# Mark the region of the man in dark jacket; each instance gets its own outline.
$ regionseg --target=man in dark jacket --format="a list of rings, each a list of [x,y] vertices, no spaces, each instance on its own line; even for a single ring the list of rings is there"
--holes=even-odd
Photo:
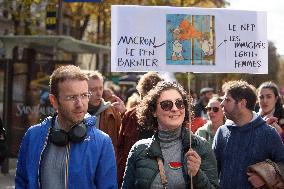
[[[209,87],[205,87],[200,90],[200,97],[199,99],[194,106],[193,111],[194,109],[194,116],[196,117],[200,117],[207,120],[208,119],[207,112],[205,107],[206,107],[209,101],[212,97],[214,89]]]
[[[266,124],[264,120],[254,112],[253,112],[256,101],[256,97],[255,90],[253,86],[244,81],[231,81],[224,84],[222,87],[225,97],[221,104],[227,119],[226,123],[217,130],[212,146],[216,156],[220,183],[220,188],[225,189],[230,189],[234,188],[243,189],[258,188],[266,183],[257,175],[253,174],[247,174],[247,168],[251,165],[269,159],[276,163],[284,163],[284,146],[279,135],[274,128]]]

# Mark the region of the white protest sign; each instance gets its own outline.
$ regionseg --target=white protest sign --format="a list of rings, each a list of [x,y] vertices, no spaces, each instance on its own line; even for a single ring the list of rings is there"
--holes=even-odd
[[[266,13],[264,12],[231,10],[227,9],[218,9],[171,7],[130,6],[117,5],[112,6],[111,37],[111,71],[116,72],[155,71],[184,72],[221,73],[251,73],[260,74],[268,73],[268,51]]]

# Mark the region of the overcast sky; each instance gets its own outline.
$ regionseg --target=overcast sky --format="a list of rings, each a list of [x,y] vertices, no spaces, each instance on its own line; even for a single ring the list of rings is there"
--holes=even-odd
[[[273,41],[275,46],[276,46],[278,54],[283,55],[284,55],[284,4],[284,0],[226,0],[231,3],[230,4],[229,8],[243,10],[267,11],[267,36],[268,40]]]

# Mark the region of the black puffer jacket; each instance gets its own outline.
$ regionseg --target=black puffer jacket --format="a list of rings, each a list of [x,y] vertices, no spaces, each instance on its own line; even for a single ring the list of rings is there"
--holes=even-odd
[[[159,172],[157,161],[157,157],[161,157],[163,159],[161,150],[160,148],[157,133],[151,138],[138,141],[132,148],[129,154],[127,162],[125,175],[123,179],[122,189],[149,189],[152,183],[156,176]],[[193,177],[193,183],[194,189],[209,189],[218,188],[217,163],[213,152],[208,142],[201,138],[195,135],[192,135],[192,148],[198,153],[201,158],[201,164],[200,169],[197,175]],[[189,149],[189,137],[188,132],[184,127],[182,130],[182,142],[183,148],[181,153],[183,158],[185,154]],[[185,182],[188,188],[190,184],[190,180],[188,175],[185,170],[187,165],[186,160],[182,158],[183,166],[183,170]]]

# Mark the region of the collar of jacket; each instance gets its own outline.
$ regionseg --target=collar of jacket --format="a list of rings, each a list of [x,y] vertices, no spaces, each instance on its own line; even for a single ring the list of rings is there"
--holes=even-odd
[[[96,117],[93,116],[88,113],[86,113],[84,117],[84,123],[85,123],[87,127],[91,127],[95,126],[96,121]],[[43,120],[40,124],[46,127],[46,130],[43,132],[47,132],[47,130],[51,128],[51,124],[52,116],[49,116]],[[48,125],[47,122],[50,122]]]
[[[156,132],[152,138],[151,142],[147,148],[147,153],[150,158],[156,158],[158,157],[163,159],[162,152],[160,146],[160,142],[158,136],[158,132]],[[189,130],[184,127],[182,127],[181,135],[183,150],[183,152],[187,152],[189,150],[190,146],[189,134]],[[193,148],[197,145],[197,141],[193,134],[191,135],[192,139],[192,148]]]

